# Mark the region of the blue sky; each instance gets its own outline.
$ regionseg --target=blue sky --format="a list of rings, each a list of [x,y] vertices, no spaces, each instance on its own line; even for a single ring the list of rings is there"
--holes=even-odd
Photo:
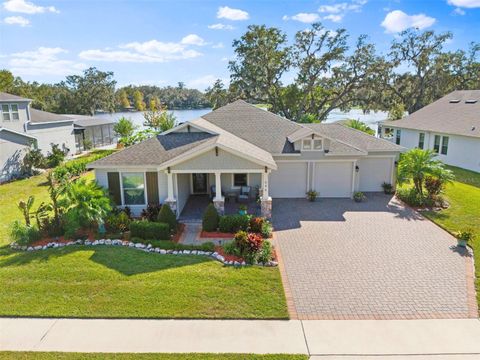
[[[27,80],[53,83],[64,79],[65,75],[76,73],[89,66],[114,71],[118,85],[134,84],[173,85],[180,81],[202,90],[218,78],[228,81],[228,62],[233,56],[232,41],[242,35],[249,24],[264,24],[281,28],[292,38],[296,31],[307,28],[312,21],[321,21],[328,29],[347,28],[353,41],[359,34],[367,34],[379,51],[386,51],[397,32],[409,27],[453,32],[455,38],[447,45],[448,49],[467,48],[470,41],[480,41],[480,0],[430,0],[426,1],[402,0],[389,1],[371,0],[341,0],[303,1],[270,0],[242,1],[138,1],[91,0],[45,1],[7,0],[0,4],[0,68],[5,68]]]

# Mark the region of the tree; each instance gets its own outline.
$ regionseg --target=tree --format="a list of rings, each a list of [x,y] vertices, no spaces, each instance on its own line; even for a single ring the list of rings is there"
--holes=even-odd
[[[123,89],[121,90],[119,90],[116,95],[118,105],[123,109],[126,109],[130,107],[130,102],[128,98],[128,96],[125,90]]]
[[[368,126],[368,125],[361,121],[356,119],[350,119],[345,122],[345,124],[346,126],[352,128],[366,133],[370,135],[375,135],[375,130],[374,130]]]
[[[391,120],[397,120],[403,118],[405,115],[405,108],[403,104],[403,103],[394,102],[388,113],[388,119]]]
[[[94,115],[96,110],[102,110],[111,112],[115,110],[115,88],[116,82],[113,78],[113,72],[104,72],[99,70],[94,67],[91,67],[83,71],[83,76],[79,75],[71,75],[66,77],[66,81],[59,84],[66,87],[70,91],[69,95],[71,104],[69,108],[71,113]]]
[[[26,226],[30,227],[31,210],[32,207],[35,199],[33,195],[28,197],[27,201],[22,200],[18,203],[18,207],[24,217],[25,222]]]
[[[176,118],[172,112],[168,112],[166,108],[161,106],[157,107],[155,106],[146,111],[143,115],[145,120],[143,125],[152,129],[157,132],[163,132],[168,130],[176,126]]]
[[[138,90],[136,90],[133,95],[134,103],[134,108],[139,111],[144,111],[146,107],[146,105],[144,101],[144,95]]]
[[[226,89],[223,83],[220,79],[217,79],[212,86],[207,88],[205,91],[205,95],[210,105],[214,110],[227,104],[234,100],[234,94],[228,89]]]
[[[25,170],[28,174],[32,174],[33,168],[44,168],[46,165],[46,160],[40,149],[31,146],[26,153],[23,159],[23,165],[25,169]]]
[[[64,192],[68,186],[69,183],[63,179],[56,179],[51,171],[47,176],[48,191],[51,202],[51,206],[54,213],[54,221],[57,232],[61,229],[61,218],[62,210],[61,197]]]
[[[413,181],[415,191],[418,195],[423,196],[424,181],[427,176],[430,176],[441,179],[443,181],[449,181],[453,179],[453,175],[451,171],[445,168],[443,162],[434,158],[438,155],[431,150],[425,150],[414,148],[403,154],[398,166],[398,180],[401,184],[409,181]]]
[[[115,133],[121,137],[127,137],[132,136],[136,128],[131,119],[125,117],[121,117],[114,125],[113,129]]]

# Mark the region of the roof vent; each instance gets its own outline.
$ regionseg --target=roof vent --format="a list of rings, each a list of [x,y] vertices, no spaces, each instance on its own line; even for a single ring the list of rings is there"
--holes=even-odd
[[[469,99],[464,102],[467,104],[474,104],[478,101],[475,99]]]
[[[475,131],[476,127],[474,126],[472,126],[471,131]]]
[[[458,99],[452,99],[448,102],[453,103],[458,103],[461,101]]]

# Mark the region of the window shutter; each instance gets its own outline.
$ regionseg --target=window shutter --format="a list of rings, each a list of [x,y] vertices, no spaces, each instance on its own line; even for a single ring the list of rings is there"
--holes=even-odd
[[[146,177],[147,199],[147,203],[150,204],[159,204],[158,178],[158,173],[156,172],[146,172]]]
[[[109,172],[107,173],[108,179],[108,188],[109,194],[112,198],[116,206],[117,205],[121,205],[121,197],[120,180],[119,173],[117,172]]]

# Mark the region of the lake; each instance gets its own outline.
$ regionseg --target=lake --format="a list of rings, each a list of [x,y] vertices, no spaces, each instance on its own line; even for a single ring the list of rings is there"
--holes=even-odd
[[[346,119],[357,119],[373,126],[371,127],[376,130],[376,122],[387,119],[388,114],[385,112],[370,112],[369,114],[365,114],[359,109],[353,109],[348,112],[344,112],[336,110],[332,111],[326,121],[327,122],[333,122]],[[99,114],[95,117],[117,120],[122,117],[130,118],[133,122],[141,128],[143,128],[144,117],[143,116],[143,112],[119,112],[115,113]],[[176,116],[178,124],[183,122],[195,119],[211,111],[208,107],[207,109],[181,110],[173,110],[172,112]]]

